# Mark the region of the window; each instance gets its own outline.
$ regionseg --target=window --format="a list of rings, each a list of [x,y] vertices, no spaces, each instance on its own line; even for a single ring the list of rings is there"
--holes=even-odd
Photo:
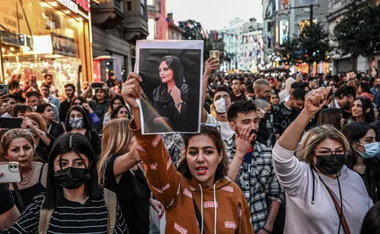
[[[267,22],[267,31],[270,32],[271,32],[272,26],[272,22]]]
[[[132,1],[127,1],[127,9],[128,11],[132,11]]]
[[[145,16],[145,6],[142,2],[140,6],[141,15],[144,16]]]

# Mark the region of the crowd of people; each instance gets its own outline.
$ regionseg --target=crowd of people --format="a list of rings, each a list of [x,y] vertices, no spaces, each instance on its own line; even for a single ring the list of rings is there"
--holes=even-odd
[[[212,57],[206,63],[202,82],[202,107],[200,134],[184,134],[142,135],[140,113],[136,99],[143,98],[142,79],[138,74],[130,73],[124,84],[109,82],[95,88],[89,84],[79,97],[74,84],[66,84],[63,97],[55,89],[52,75],[46,74],[44,84],[38,85],[32,80],[10,80],[8,94],[0,97],[0,118],[19,118],[23,121],[19,128],[1,129],[0,158],[1,163],[18,162],[22,180],[17,183],[0,183],[0,233],[154,233],[152,214],[156,213],[166,224],[165,233],[218,233],[299,234],[308,233],[369,234],[380,233],[380,142],[380,76],[376,74],[357,74],[353,71],[344,76],[319,75],[315,77],[304,74],[278,76],[243,74],[226,75],[218,72],[220,62]],[[6,171],[0,171],[0,179]]]

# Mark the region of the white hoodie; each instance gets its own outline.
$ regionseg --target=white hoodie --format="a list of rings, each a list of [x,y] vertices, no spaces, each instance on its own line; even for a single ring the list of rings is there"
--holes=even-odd
[[[340,205],[338,180],[318,173],[311,169],[310,164],[299,160],[294,155],[294,151],[288,151],[277,143],[273,149],[273,156],[274,168],[279,181],[286,193],[286,205],[287,203],[285,229],[284,234],[337,234],[340,221],[332,199],[318,175],[333,192]],[[373,203],[366,190],[364,183],[358,174],[344,166],[339,177],[340,186],[343,200],[343,212],[348,224],[351,234],[359,234],[361,229],[363,219]],[[344,234],[343,226],[341,226],[340,233]],[[312,204],[313,196],[314,194],[314,204]]]

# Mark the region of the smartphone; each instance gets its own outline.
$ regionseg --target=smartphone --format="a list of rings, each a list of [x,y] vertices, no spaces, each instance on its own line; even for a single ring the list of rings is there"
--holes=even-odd
[[[21,182],[21,176],[19,168],[19,163],[17,162],[6,162],[0,164],[0,170],[3,174],[4,175],[0,176],[0,183],[17,183]]]
[[[103,83],[92,83],[92,88],[94,89],[98,88],[102,88],[103,87]]]
[[[13,118],[3,117],[5,118],[0,118],[0,128],[10,129],[21,128],[22,120],[21,118]]]
[[[8,85],[6,85],[0,84],[0,95],[8,94],[9,93],[8,89]]]
[[[217,50],[211,50],[210,53],[210,58],[217,58],[219,61],[220,57],[220,52]]]

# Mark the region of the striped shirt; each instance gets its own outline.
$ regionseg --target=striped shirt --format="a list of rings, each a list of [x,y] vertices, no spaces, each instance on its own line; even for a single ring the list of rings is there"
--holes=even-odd
[[[107,223],[108,211],[104,199],[96,200],[89,198],[83,205],[77,202],[74,202],[63,199],[61,203],[55,208],[51,218],[47,234],[54,234],[63,233],[72,234],[76,233],[85,234],[107,234]],[[33,233],[37,233],[38,229],[40,211],[44,198],[44,193],[35,197],[33,202],[27,207],[19,219],[11,228],[0,233],[15,233],[20,234]],[[117,205],[116,223],[113,234],[117,234],[128,233],[127,226],[120,208],[118,204]]]

